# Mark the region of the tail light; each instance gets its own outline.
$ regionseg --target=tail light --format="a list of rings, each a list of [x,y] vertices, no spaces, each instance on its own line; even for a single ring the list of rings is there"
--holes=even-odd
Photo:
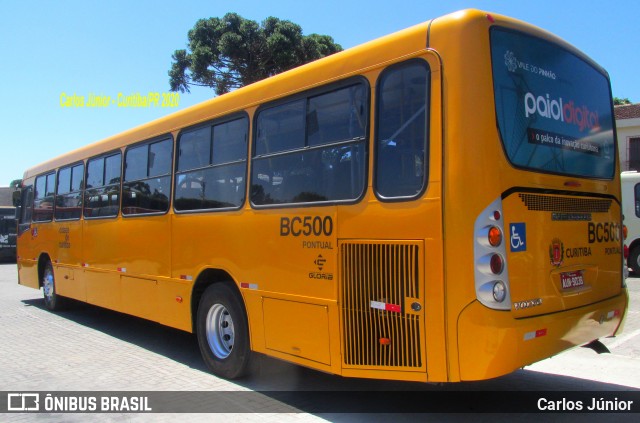
[[[489,244],[493,247],[499,247],[502,242],[502,231],[497,226],[493,226],[489,228],[488,233],[488,238]]]
[[[501,199],[499,197],[478,215],[474,227],[474,237],[475,289],[478,301],[489,308],[500,310],[511,310],[511,305],[506,250],[506,243],[504,239],[504,224]]]
[[[492,254],[490,260],[490,268],[492,273],[496,275],[498,275],[502,273],[504,266],[504,261],[500,255],[498,254]]]

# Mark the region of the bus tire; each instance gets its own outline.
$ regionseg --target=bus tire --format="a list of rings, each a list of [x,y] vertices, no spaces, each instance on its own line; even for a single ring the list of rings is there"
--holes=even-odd
[[[640,244],[639,246],[635,246],[631,251],[628,258],[627,262],[628,266],[633,270],[631,271],[637,275],[640,275]]]
[[[58,311],[63,309],[66,304],[65,298],[57,294],[56,290],[54,269],[50,261],[47,261],[42,272],[42,281],[43,295],[46,308],[51,311]]]
[[[201,353],[205,363],[212,373],[226,379],[236,379],[245,376],[249,368],[251,356],[247,316],[242,301],[230,286],[224,283],[215,283],[207,288],[201,298],[197,313],[197,338]]]

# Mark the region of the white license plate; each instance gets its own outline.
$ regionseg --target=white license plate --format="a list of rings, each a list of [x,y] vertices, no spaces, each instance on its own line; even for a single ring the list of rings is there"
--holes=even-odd
[[[568,272],[560,274],[561,285],[563,289],[569,289],[582,286],[584,285],[584,279],[582,271],[576,271],[572,272]]]

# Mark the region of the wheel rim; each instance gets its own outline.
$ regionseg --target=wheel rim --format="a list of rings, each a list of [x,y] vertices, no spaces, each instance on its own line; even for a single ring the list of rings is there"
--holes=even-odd
[[[50,268],[46,268],[44,272],[42,283],[43,283],[43,291],[45,300],[48,304],[52,301],[54,293],[54,278],[53,273]]]
[[[206,325],[206,335],[209,346],[214,355],[218,358],[223,359],[227,358],[231,353],[233,348],[235,335],[233,321],[227,309],[222,304],[215,304],[210,309],[207,316]]]

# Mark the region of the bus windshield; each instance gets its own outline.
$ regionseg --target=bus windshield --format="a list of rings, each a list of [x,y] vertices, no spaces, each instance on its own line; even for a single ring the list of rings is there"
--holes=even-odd
[[[531,170],[580,177],[613,179],[615,166],[615,149],[608,77],[580,58],[555,44],[518,32],[494,26],[491,31],[491,49],[497,122],[506,154],[514,166]]]

